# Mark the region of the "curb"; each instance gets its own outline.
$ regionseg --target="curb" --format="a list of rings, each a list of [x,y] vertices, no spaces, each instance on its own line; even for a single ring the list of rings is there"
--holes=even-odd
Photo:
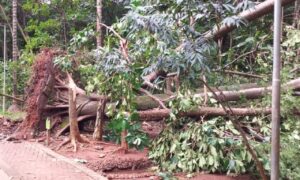
[[[46,147],[38,143],[33,143],[25,142],[27,143],[34,146],[36,148],[42,151],[51,156],[67,163],[73,166],[78,169],[92,178],[96,180],[108,180],[107,178],[97,173],[92,170],[77,163],[66,157],[61,155]]]
[[[16,180],[17,177],[21,177],[18,172],[17,172],[11,168],[8,164],[0,159],[0,177],[6,180]]]

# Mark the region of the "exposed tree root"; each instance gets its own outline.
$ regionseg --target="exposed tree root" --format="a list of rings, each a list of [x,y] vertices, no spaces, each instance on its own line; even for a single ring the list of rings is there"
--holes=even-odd
[[[27,115],[25,119],[21,124],[17,130],[15,136],[17,138],[31,138],[36,135],[36,131],[38,127],[45,128],[45,124],[43,115],[43,110],[47,103],[49,97],[52,92],[52,88],[54,84],[54,80],[53,76],[54,70],[52,61],[54,56],[54,51],[47,49],[45,49],[38,55],[32,71],[33,71],[29,84],[30,84],[26,91],[27,96],[25,103],[26,111]]]
[[[80,136],[76,138],[76,141],[75,139],[73,140],[69,137],[66,139],[61,143],[60,143],[56,149],[56,151],[60,150],[61,148],[69,143],[71,143],[72,144],[74,149],[72,150],[75,152],[77,152],[78,148],[76,147],[78,147],[78,143],[90,143],[90,141],[89,141],[85,138],[81,136]]]
[[[71,138],[67,138],[69,139],[65,139],[61,144],[60,143],[56,149],[56,151],[60,150],[61,148],[62,147],[67,144],[71,142]]]

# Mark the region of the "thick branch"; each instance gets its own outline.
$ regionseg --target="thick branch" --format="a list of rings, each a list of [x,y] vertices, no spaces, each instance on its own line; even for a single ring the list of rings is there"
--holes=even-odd
[[[238,15],[239,18],[249,21],[252,21],[265,15],[268,14],[273,11],[274,3],[275,0],[267,0],[263,2],[250,9],[243,12]],[[206,33],[205,34],[205,38],[208,39],[218,39],[222,37],[226,34],[230,32],[236,28],[235,24],[230,26],[224,25],[219,28],[220,29],[215,28],[215,29]],[[291,3],[295,1],[296,0],[282,0],[282,6],[284,6]]]
[[[142,88],[139,90],[139,91],[145,94],[158,103],[160,106],[161,107],[164,109],[167,109],[165,105],[162,101],[163,100],[161,100],[157,97],[153,95],[149,92],[146,90]]]
[[[267,86],[269,87],[251,88],[242,90],[234,91],[216,91],[214,92],[215,94],[221,102],[230,101],[235,101],[239,100],[243,98],[248,99],[253,99],[262,98],[266,93],[270,93],[272,90],[272,86]],[[282,86],[282,89],[285,90],[291,89],[295,90],[300,88],[300,78],[297,79],[293,80],[292,80]],[[196,96],[204,97],[206,95],[203,93],[201,93]],[[212,98],[213,94],[212,92],[211,92],[209,93],[208,93]]]
[[[252,74],[247,73],[243,72],[234,71],[228,70],[222,70],[224,71],[220,70],[219,72],[223,72],[229,74],[237,75],[253,78],[262,78],[260,79],[264,78],[264,76]]]

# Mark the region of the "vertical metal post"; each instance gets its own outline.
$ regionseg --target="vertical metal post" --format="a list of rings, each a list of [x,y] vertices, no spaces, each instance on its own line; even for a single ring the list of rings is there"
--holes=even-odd
[[[279,169],[280,147],[280,77],[281,55],[280,50],[281,50],[280,46],[281,36],[281,15],[282,17],[281,8],[281,0],[275,0],[274,9],[274,42],[273,47],[274,45],[273,52],[273,69],[272,92],[272,139],[271,144],[272,142],[271,149],[271,180],[278,180],[279,178]]]
[[[3,53],[3,57],[4,61],[3,66],[3,94],[6,94],[6,64],[7,48],[6,35],[7,37],[6,29],[6,25],[4,25],[4,38]],[[5,105],[6,107],[6,98],[7,97],[3,96],[3,104],[2,109],[3,107],[3,113],[4,113],[6,109]]]

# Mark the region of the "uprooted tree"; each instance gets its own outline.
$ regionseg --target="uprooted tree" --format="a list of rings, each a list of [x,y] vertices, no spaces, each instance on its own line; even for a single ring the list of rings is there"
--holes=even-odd
[[[249,136],[253,136],[261,142],[265,141],[264,137],[254,131],[253,124],[239,124],[240,117],[245,117],[267,115],[271,113],[269,105],[261,105],[261,99],[266,99],[272,90],[268,78],[270,59],[268,45],[270,39],[268,31],[259,32],[249,38],[251,32],[259,29],[260,23],[231,32],[235,29],[272,12],[274,1],[270,0],[254,5],[243,2],[229,2],[224,4],[180,1],[164,3],[164,5],[148,6],[146,0],[143,7],[137,8],[133,5],[131,10],[114,26],[100,25],[111,32],[105,46],[95,51],[90,52],[78,51],[83,45],[74,38],[68,51],[57,51],[45,49],[37,56],[28,89],[28,95],[25,102],[28,115],[17,131],[18,136],[23,137],[34,136],[37,131],[44,129],[44,117],[51,116],[53,127],[57,123],[55,119],[69,117],[70,122],[56,134],[60,135],[70,128],[70,140],[74,143],[81,140],[77,123],[89,120],[95,120],[94,139],[101,139],[103,134],[103,120],[116,121],[122,146],[126,151],[128,147],[127,138],[130,134],[130,126],[137,121],[155,121],[164,120],[176,124],[178,119],[189,119],[205,121],[217,116],[224,116],[225,120],[232,122],[242,137],[244,143],[254,160],[261,175],[265,179],[263,168],[249,142]],[[286,79],[283,88],[283,93],[290,94],[294,98],[299,95],[300,85],[300,79],[295,70],[288,69],[291,75]],[[298,47],[289,45],[295,43],[286,41],[287,49],[293,51]],[[291,107],[288,111],[292,114],[300,114],[297,108]],[[67,75],[63,70],[65,68],[72,72],[73,77]],[[282,0],[282,5],[290,4],[293,0]],[[226,79],[227,73],[238,78]],[[238,84],[232,87],[228,86],[232,81]],[[182,129],[187,130],[189,124],[185,122],[187,126],[183,125]],[[264,75],[254,75],[262,72],[268,72]],[[288,67],[293,67],[292,63],[287,63]],[[218,88],[223,83],[227,85]],[[286,55],[289,59],[294,57]],[[260,33],[265,36],[256,35]],[[211,24],[215,25],[212,29]]]

